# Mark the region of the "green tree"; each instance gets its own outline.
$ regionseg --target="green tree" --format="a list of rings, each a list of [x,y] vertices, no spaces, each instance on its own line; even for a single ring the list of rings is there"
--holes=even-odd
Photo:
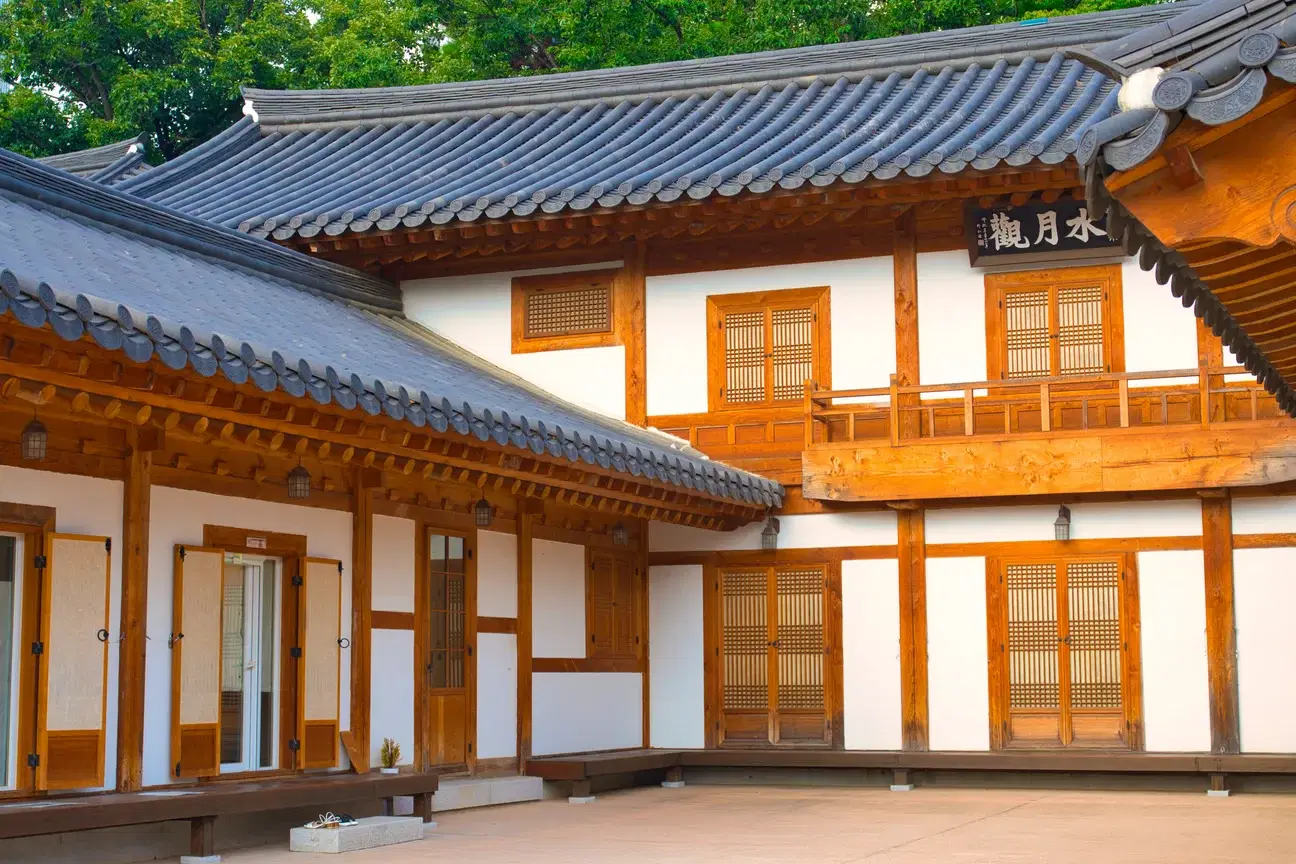
[[[88,144],[84,128],[77,124],[51,97],[20,86],[0,94],[0,147],[33,157],[55,152],[64,152],[84,148]]]

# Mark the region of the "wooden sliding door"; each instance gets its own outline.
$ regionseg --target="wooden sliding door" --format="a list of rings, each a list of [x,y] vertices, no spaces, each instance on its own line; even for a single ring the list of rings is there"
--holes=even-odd
[[[433,529],[425,536],[426,548],[425,568],[419,592],[421,609],[417,625],[421,631],[417,636],[424,662],[425,724],[426,758],[429,766],[463,766],[469,769],[475,762],[472,746],[475,721],[473,675],[473,643],[475,635],[475,568],[472,543],[467,536]]]
[[[827,618],[827,567],[823,565],[788,565],[769,567],[727,568],[719,571],[719,655],[720,743],[728,745],[827,745],[831,740],[826,683],[828,679],[825,625]]]
[[[991,664],[999,724],[994,736],[999,746],[1013,748],[1068,748],[1131,749],[1139,747],[1138,651],[1130,642],[1137,630],[1128,623],[1137,617],[1137,597],[1131,555],[1054,560],[1004,561],[992,564],[991,586],[1001,619],[992,629]]]

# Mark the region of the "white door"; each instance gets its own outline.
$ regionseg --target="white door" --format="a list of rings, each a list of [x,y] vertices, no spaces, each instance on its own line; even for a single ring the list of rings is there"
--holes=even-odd
[[[224,572],[222,624],[221,767],[223,774],[270,769],[277,765],[278,653],[277,641],[280,600],[277,588],[278,562],[273,559],[255,559],[239,555],[227,555]]]

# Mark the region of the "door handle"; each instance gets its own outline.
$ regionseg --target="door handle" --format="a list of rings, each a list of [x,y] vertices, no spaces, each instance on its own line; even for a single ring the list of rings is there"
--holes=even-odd
[[[1070,645],[1071,643],[1071,636],[1069,635],[1064,637],[1059,637],[1058,642],[1063,644]]]
[[[773,647],[775,648],[779,647],[779,640],[775,639],[768,643],[769,647]]]

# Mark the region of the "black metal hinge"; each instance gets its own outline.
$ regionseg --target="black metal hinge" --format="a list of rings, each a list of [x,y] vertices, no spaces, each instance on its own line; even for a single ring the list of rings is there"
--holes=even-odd
[[[176,761],[174,768],[174,776],[179,777],[181,776],[181,763]]]
[[[43,655],[44,649],[44,644],[40,641],[32,642],[31,651],[32,655]]]
[[[300,750],[300,741],[295,738],[289,740],[288,745],[290,751],[296,752]]]
[[[111,553],[112,543],[111,538],[105,538],[105,548],[106,552]]]
[[[302,578],[299,574],[293,576],[291,584],[295,587],[302,587],[304,583]]]
[[[298,646],[293,646],[290,650],[290,656],[294,659],[300,659],[302,656],[302,649]]]
[[[180,546],[178,554],[181,560],[185,560],[186,554],[186,550],[184,546]]]
[[[37,555],[34,559],[35,568],[43,570],[47,567],[47,558],[43,555]]]
[[[39,754],[33,753],[27,755],[27,766],[34,769],[40,767],[40,758]]]
[[[472,656],[473,652],[473,649],[471,645],[466,645],[466,649],[468,656]]]
[[[343,573],[343,566],[342,562],[339,561],[337,564],[337,569],[340,575]]]

